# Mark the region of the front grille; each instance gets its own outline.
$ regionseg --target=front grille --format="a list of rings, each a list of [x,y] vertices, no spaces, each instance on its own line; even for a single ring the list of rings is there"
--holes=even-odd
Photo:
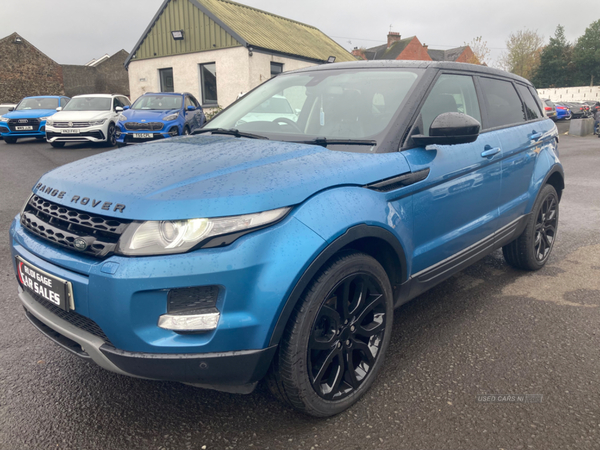
[[[164,125],[162,122],[151,122],[147,123],[129,122],[125,122],[124,127],[128,130],[133,131],[144,130],[153,131],[157,131],[162,129]]]
[[[24,132],[38,131],[40,123],[40,120],[37,118],[28,118],[24,119],[11,119],[8,121],[8,125],[11,131]],[[17,131],[16,128],[18,126],[31,126],[34,128],[31,130],[21,130]]]
[[[90,122],[54,122],[54,127],[57,128],[85,128],[90,126]]]
[[[99,325],[92,320],[73,311],[65,311],[42,297],[30,291],[26,291],[31,295],[34,300],[58,317],[68,322],[74,326],[82,330],[92,334],[102,339],[111,346],[112,344]]]
[[[104,139],[104,134],[99,129],[94,131],[77,133],[75,134],[66,134],[50,132],[46,132],[47,139],[57,138],[62,139],[69,140],[75,140],[78,138],[87,137],[91,137],[102,140]]]
[[[26,229],[42,238],[75,251],[96,257],[103,258],[113,253],[120,237],[131,221],[100,216],[83,212],[62,206],[33,194],[21,216],[21,223]],[[82,239],[88,244],[84,251],[78,250],[75,246],[75,241],[78,237]]]

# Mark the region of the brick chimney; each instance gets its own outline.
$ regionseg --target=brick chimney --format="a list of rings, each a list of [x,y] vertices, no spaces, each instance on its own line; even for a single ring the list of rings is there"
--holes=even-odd
[[[425,50],[429,49],[428,48],[428,45],[424,43],[422,45]]]
[[[388,35],[387,42],[387,48],[390,48],[391,45],[396,42],[401,40],[401,37],[399,33],[390,31]]]
[[[362,49],[360,49],[357,47],[355,47],[352,51],[351,53],[352,55],[361,59],[365,60],[367,59]]]

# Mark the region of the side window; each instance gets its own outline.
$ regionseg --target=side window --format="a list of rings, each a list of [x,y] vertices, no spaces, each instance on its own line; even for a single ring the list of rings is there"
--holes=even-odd
[[[458,112],[471,116],[481,123],[481,115],[479,105],[473,80],[471,76],[461,75],[442,74],[438,79],[423,106],[421,110],[420,119],[422,122],[422,135],[429,136],[430,127],[435,118],[442,113],[453,112]],[[379,108],[380,99],[374,99],[374,105]]]
[[[524,104],[528,121],[529,120],[534,120],[542,118],[542,114],[539,108],[539,105],[532,95],[528,88],[522,85],[517,84],[517,90]]]
[[[119,97],[119,99],[121,102],[123,106],[131,106],[131,103],[127,97]]]
[[[216,63],[210,63],[208,64],[200,64],[200,81],[202,100],[202,105],[218,105],[217,96],[217,86]]]
[[[187,112],[188,105],[189,106],[194,106],[188,95],[185,96],[185,100],[184,107]]]
[[[482,77],[480,80],[484,98],[486,102],[488,122],[487,128],[492,128],[523,123],[527,120],[524,106],[521,101],[512,83],[507,81]]]
[[[122,107],[125,105],[123,105],[118,97],[115,97],[113,103],[114,104],[113,111],[118,107]]]
[[[196,107],[197,108],[201,107],[200,106],[198,102],[193,95],[189,95],[189,99],[192,105]]]
[[[60,107],[63,108],[66,106],[69,101],[69,99],[63,97],[63,98],[60,99]]]

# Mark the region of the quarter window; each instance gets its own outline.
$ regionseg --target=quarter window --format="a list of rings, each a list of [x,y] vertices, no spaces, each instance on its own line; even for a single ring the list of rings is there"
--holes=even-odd
[[[218,105],[217,96],[217,88],[216,63],[200,64],[200,79],[202,99],[202,105]]]
[[[60,100],[60,104],[61,108],[64,108],[67,104],[69,101],[69,99],[67,98],[61,98]]]
[[[523,123],[527,120],[525,109],[512,83],[496,79],[486,78],[480,78],[481,84],[483,92],[483,96],[486,102],[488,122],[486,128],[492,128]]]
[[[539,105],[532,95],[530,91],[525,86],[517,84],[517,90],[523,102],[528,120],[534,120],[538,119],[542,117]]]
[[[481,123],[481,118],[479,105],[473,80],[471,76],[443,74],[438,79],[422,108],[420,117],[422,121],[422,135],[429,136],[430,127],[435,118],[442,113],[453,112],[458,112],[471,116]]]

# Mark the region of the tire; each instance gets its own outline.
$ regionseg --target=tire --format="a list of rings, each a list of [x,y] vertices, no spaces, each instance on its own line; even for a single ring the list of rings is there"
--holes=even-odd
[[[557,192],[552,185],[547,184],[542,189],[537,198],[526,226],[523,232],[517,239],[503,247],[503,254],[507,263],[518,269],[533,271],[541,269],[548,261],[557,237],[559,213],[559,200]]]
[[[112,147],[116,146],[117,142],[116,137],[116,128],[114,124],[110,123],[107,130],[107,138],[105,144],[108,147]]]
[[[116,144],[117,148],[122,148],[126,146],[127,144],[122,142],[118,142],[118,140]]]
[[[52,142],[50,143],[53,148],[63,148],[65,146],[65,142]]]
[[[393,318],[393,299],[391,286],[384,268],[371,256],[356,251],[337,256],[317,274],[299,301],[288,323],[275,358],[267,376],[267,385],[275,397],[299,411],[317,417],[328,417],[342,412],[358,401],[370,388],[382,366],[391,335]]]
[[[11,137],[4,137],[4,141],[8,144],[15,144],[17,142],[17,138]]]
[[[36,137],[35,139],[38,141],[44,141],[47,139],[44,137]]]
[[[183,135],[190,135],[190,129],[186,126],[185,126],[183,131]]]

